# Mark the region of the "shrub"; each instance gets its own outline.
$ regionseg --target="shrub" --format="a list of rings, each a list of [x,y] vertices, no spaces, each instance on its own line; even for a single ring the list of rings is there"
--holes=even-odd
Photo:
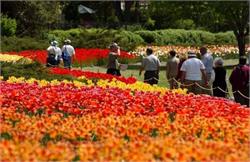
[[[196,25],[195,24],[193,20],[189,19],[180,19],[176,21],[174,25],[176,29],[186,29],[187,30],[194,29]]]
[[[155,31],[151,31],[143,30],[144,31],[140,31],[134,32],[137,34],[143,39],[145,43],[154,44],[162,44],[159,42],[162,42],[162,36],[156,32]]]
[[[133,32],[137,31],[144,30],[143,26],[139,25],[141,24],[136,24],[134,25],[127,25],[122,27],[123,30],[125,30]]]
[[[3,15],[1,15],[1,36],[14,36],[16,32],[17,24],[15,19],[8,18],[7,16]]]
[[[18,52],[24,50],[34,49],[33,50],[45,49],[49,46],[49,42],[47,41],[42,40],[38,40],[34,38],[26,37],[22,38],[14,37],[2,37],[1,42],[1,52],[15,51]]]
[[[226,33],[219,32],[221,33],[216,33],[215,36],[215,43],[220,44],[235,44],[237,43],[235,37],[234,33],[232,32],[224,32]]]
[[[145,28],[149,30],[155,29],[154,28],[155,24],[155,20],[154,20],[150,18],[148,18],[145,24]]]
[[[159,45],[192,45],[215,44],[219,45],[222,44],[236,44],[236,40],[233,32],[217,33],[211,33],[206,31],[198,30],[172,29],[159,30],[151,31],[146,30],[136,31],[118,30],[99,28],[83,29],[85,28],[76,28],[78,29],[62,30],[53,30],[46,34],[43,34],[43,39],[32,38],[2,37],[1,46],[2,47],[1,51],[18,51],[32,49],[46,49],[48,46],[51,40],[55,39],[59,42],[59,46],[61,47],[65,39],[69,39],[72,41],[72,45],[76,48],[108,48],[111,42],[116,42],[120,45],[123,50],[129,51],[134,50],[137,46],[142,45],[148,44]]]

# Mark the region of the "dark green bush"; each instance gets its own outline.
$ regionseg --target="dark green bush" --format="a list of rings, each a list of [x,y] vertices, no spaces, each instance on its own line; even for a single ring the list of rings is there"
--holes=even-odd
[[[154,44],[161,44],[162,40],[162,36],[156,32],[154,31],[142,30],[144,31],[140,31],[134,32],[137,34],[143,39],[145,43]]]
[[[215,43],[218,44],[236,44],[237,42],[236,40],[233,32],[227,32],[223,33],[219,32],[221,33],[216,33],[215,36]]]
[[[148,30],[134,31],[135,32],[124,30],[111,30],[98,28],[86,29],[79,29],[61,30],[53,30],[46,34],[42,34],[43,38],[42,39],[34,38],[2,37],[1,43],[2,51],[18,51],[32,49],[45,49],[49,46],[49,42],[54,39],[58,41],[60,47],[61,47],[65,39],[69,39],[72,41],[72,45],[76,48],[108,48],[111,42],[116,42],[120,45],[123,50],[129,51],[134,50],[137,46],[142,45],[148,44],[159,45],[190,45],[199,46],[205,44],[215,44],[219,45],[224,44],[236,44],[236,40],[233,32],[217,33],[212,33],[205,31],[197,30],[172,29],[149,31]]]
[[[144,42],[142,38],[138,35],[132,32],[123,30],[113,30],[101,29],[97,29],[93,28],[95,29],[73,29],[65,31],[61,30],[57,30],[53,31],[48,34],[48,39],[50,40],[54,39],[58,40],[59,44],[61,41],[62,43],[65,38],[71,39],[73,46],[79,48],[107,48],[112,42],[116,42],[125,50],[132,50],[137,46],[143,43]]]
[[[33,50],[46,49],[49,45],[49,41],[39,40],[34,38],[26,37],[22,38],[14,37],[2,37],[1,40],[1,52],[14,51],[18,52],[24,50],[28,50],[32,49]]]
[[[236,42],[234,35],[232,32],[227,32],[222,35],[218,35],[224,38],[219,40],[221,41],[217,41],[216,36],[218,34],[211,33],[206,31],[196,30],[173,29],[172,29],[166,29],[166,30],[146,31],[137,31],[136,33],[140,35],[144,40],[147,43],[155,44],[156,45],[193,45],[214,44],[235,44]]]
[[[17,24],[15,19],[8,18],[7,16],[3,15],[1,15],[1,20],[0,18],[1,24],[1,36],[14,36],[16,32]]]
[[[193,20],[189,19],[180,19],[176,21],[175,22],[174,27],[177,29],[184,29],[189,30],[194,29],[196,25],[195,24]]]

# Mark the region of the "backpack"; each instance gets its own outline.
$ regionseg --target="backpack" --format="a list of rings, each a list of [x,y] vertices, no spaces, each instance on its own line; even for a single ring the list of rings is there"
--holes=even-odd
[[[63,60],[69,60],[70,59],[70,55],[68,51],[66,46],[65,45],[65,49],[62,53],[62,56]]]

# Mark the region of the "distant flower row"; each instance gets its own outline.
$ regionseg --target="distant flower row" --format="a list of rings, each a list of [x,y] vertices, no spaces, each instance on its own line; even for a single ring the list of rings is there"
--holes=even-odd
[[[187,55],[187,52],[191,50],[197,52],[195,53],[199,53],[199,48],[201,47],[183,46],[179,46],[170,45],[166,46],[149,46],[152,47],[155,54],[159,56],[168,56],[170,51],[173,50],[175,50],[179,56]],[[222,57],[229,54],[236,55],[239,53],[238,47],[237,46],[227,45],[210,45],[208,46],[207,47],[208,51],[217,56]],[[148,47],[142,46],[141,46],[132,52],[131,53],[137,56],[142,56],[146,54],[146,48]]]

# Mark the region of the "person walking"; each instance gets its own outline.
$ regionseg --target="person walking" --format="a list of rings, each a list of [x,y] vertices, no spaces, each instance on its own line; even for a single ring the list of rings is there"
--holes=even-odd
[[[177,79],[180,83],[181,79],[181,74],[182,76],[181,71],[182,70],[180,70],[183,63],[185,63],[183,62],[187,60],[187,58],[186,54],[182,54],[180,57],[180,61],[178,65],[178,70]]]
[[[149,84],[151,85],[158,84],[159,76],[160,65],[160,61],[157,56],[154,55],[153,52],[152,48],[147,48],[146,52],[147,56],[142,60],[142,65],[139,72],[139,75],[141,75],[142,71],[145,70],[144,77],[144,82]]]
[[[72,63],[75,58],[75,50],[73,46],[69,44],[71,44],[71,41],[68,39],[67,38],[64,42],[64,46],[62,48],[62,57],[64,65],[64,68],[72,69],[71,68]]]
[[[176,52],[173,50],[169,52],[170,56],[170,57],[167,62],[166,67],[166,77],[168,80],[170,87],[170,89],[174,89],[178,88],[178,83],[176,82],[178,71],[178,66],[180,62],[179,58],[176,57]]]
[[[62,53],[60,48],[58,46],[58,42],[56,41],[52,41],[50,45],[47,49],[48,54],[46,62],[46,66],[49,67],[57,67],[62,59],[61,57],[61,53]]]
[[[211,54],[211,53],[208,52],[206,47],[201,47],[200,50],[201,55],[201,59],[205,67],[206,77],[207,75],[207,79],[209,82],[211,79],[211,78],[213,71],[213,58]],[[207,90],[203,89],[203,93],[205,94],[212,95],[212,88],[211,88],[212,86],[211,81],[207,86],[205,82],[202,82],[202,85],[206,87],[207,89],[211,89],[210,90]]]
[[[110,48],[110,50],[108,58],[107,73],[108,74],[119,76],[121,76],[120,69],[119,71],[120,65],[119,61],[118,63],[118,58],[120,55],[120,47],[116,44],[118,43],[112,43],[109,48]]]
[[[204,82],[206,86],[208,85],[208,81],[206,76],[205,67],[201,60],[200,61],[197,57],[196,59],[196,55],[194,52],[190,51],[189,53],[188,51],[188,59],[182,63],[181,70],[182,75],[181,76],[181,80],[182,88],[187,88],[189,93],[200,94],[202,93],[202,89],[198,87],[202,85],[202,79],[205,79]],[[199,84],[199,86],[198,85],[196,84]]]
[[[224,98],[226,97],[226,93],[225,92],[227,91],[226,76],[226,70],[223,66],[223,62],[222,58],[216,58],[214,62],[215,67],[214,68],[215,75],[215,79],[213,83],[212,82],[213,88],[213,95],[217,97],[224,97]]]
[[[229,80],[232,86],[232,90],[235,91],[234,96],[235,101],[240,104],[249,106],[249,76],[250,68],[247,64],[246,66],[247,59],[245,58],[247,57],[241,56],[239,60],[239,64],[234,68],[229,78]]]

